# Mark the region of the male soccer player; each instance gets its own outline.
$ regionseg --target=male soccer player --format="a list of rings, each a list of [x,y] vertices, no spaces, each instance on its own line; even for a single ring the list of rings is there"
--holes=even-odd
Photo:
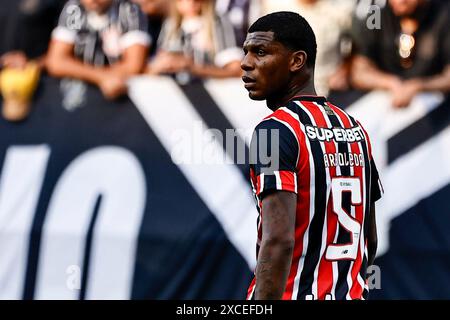
[[[259,212],[258,222],[257,265],[254,278],[248,290],[248,299],[365,299],[367,294],[366,273],[367,267],[373,264],[377,243],[374,202],[380,198],[382,192],[377,170],[372,155],[369,137],[359,122],[342,110],[316,94],[314,86],[314,68],[316,53],[315,35],[306,20],[296,13],[288,12],[277,12],[262,17],[250,27],[244,46],[245,57],[240,65],[244,72],[243,80],[252,100],[266,100],[268,106],[273,112],[256,127],[251,146],[251,181]]]

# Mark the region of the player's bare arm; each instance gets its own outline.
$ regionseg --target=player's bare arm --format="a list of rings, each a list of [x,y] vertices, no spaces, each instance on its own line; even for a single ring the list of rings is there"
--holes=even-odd
[[[269,300],[281,299],[284,291],[289,273],[295,241],[295,224],[297,195],[294,193],[280,191],[269,194],[263,199],[264,215],[262,222],[263,235],[256,270],[256,275],[257,283],[255,291],[255,299],[260,300],[271,299]]]

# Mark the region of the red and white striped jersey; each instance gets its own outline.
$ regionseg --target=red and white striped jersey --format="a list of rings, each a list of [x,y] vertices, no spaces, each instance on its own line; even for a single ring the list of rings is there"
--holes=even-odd
[[[251,146],[250,176],[259,214],[258,219],[257,255],[263,232],[262,223],[264,216],[263,197],[268,193],[280,190],[297,193],[297,200],[295,235],[295,244],[290,271],[283,299],[331,299],[364,299],[368,291],[366,283],[366,273],[368,261],[367,248],[367,238],[369,226],[370,205],[381,197],[382,189],[372,155],[369,137],[359,122],[322,97],[304,96],[296,98],[267,117],[256,127]],[[257,280],[254,278],[248,290],[248,299],[252,299]]]

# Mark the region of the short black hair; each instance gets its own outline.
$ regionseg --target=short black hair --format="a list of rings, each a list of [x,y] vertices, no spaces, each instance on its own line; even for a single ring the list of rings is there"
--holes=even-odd
[[[287,11],[278,11],[261,17],[249,27],[248,33],[259,32],[266,32],[270,31],[274,32],[274,39],[282,44],[292,50],[301,50],[305,51],[307,55],[307,59],[306,63],[308,67],[314,67],[316,58],[317,50],[316,37],[309,23],[300,15],[296,13]]]

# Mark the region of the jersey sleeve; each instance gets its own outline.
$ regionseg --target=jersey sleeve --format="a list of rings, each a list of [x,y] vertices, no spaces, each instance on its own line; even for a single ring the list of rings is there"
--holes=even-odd
[[[269,119],[260,123],[256,128],[253,135],[250,150],[250,164],[256,178],[255,194],[261,199],[266,195],[275,191],[285,191],[297,193],[297,172],[296,168],[299,155],[299,146],[295,135],[286,125],[274,119]]]
[[[122,26],[123,33],[119,40],[121,49],[124,50],[136,44],[145,46],[149,46],[152,42],[152,40],[148,32],[148,21],[147,17],[141,10],[137,4],[129,2],[122,2],[120,9],[120,22]]]
[[[371,167],[371,201],[374,202],[378,201],[382,196],[384,192],[378,171],[373,158],[372,158],[370,163]]]
[[[371,178],[370,184],[371,190],[371,202],[375,202],[379,200],[382,196],[384,192],[377,168],[373,157],[372,150],[371,140],[367,132],[363,126],[359,121],[355,120],[353,121],[356,121],[359,126],[363,131],[367,141],[366,140],[368,149],[370,162]]]
[[[77,31],[81,28],[82,21],[84,14],[84,10],[78,0],[69,0],[64,6],[59,17],[57,27],[53,30],[51,38],[53,39],[70,44],[75,43],[77,35]]]
[[[241,61],[243,54],[242,49],[237,46],[237,41],[235,35],[233,26],[226,16],[217,17],[215,26],[217,39],[216,40],[217,51],[215,55],[214,62],[216,66],[220,67],[224,67],[228,64],[234,61]]]

